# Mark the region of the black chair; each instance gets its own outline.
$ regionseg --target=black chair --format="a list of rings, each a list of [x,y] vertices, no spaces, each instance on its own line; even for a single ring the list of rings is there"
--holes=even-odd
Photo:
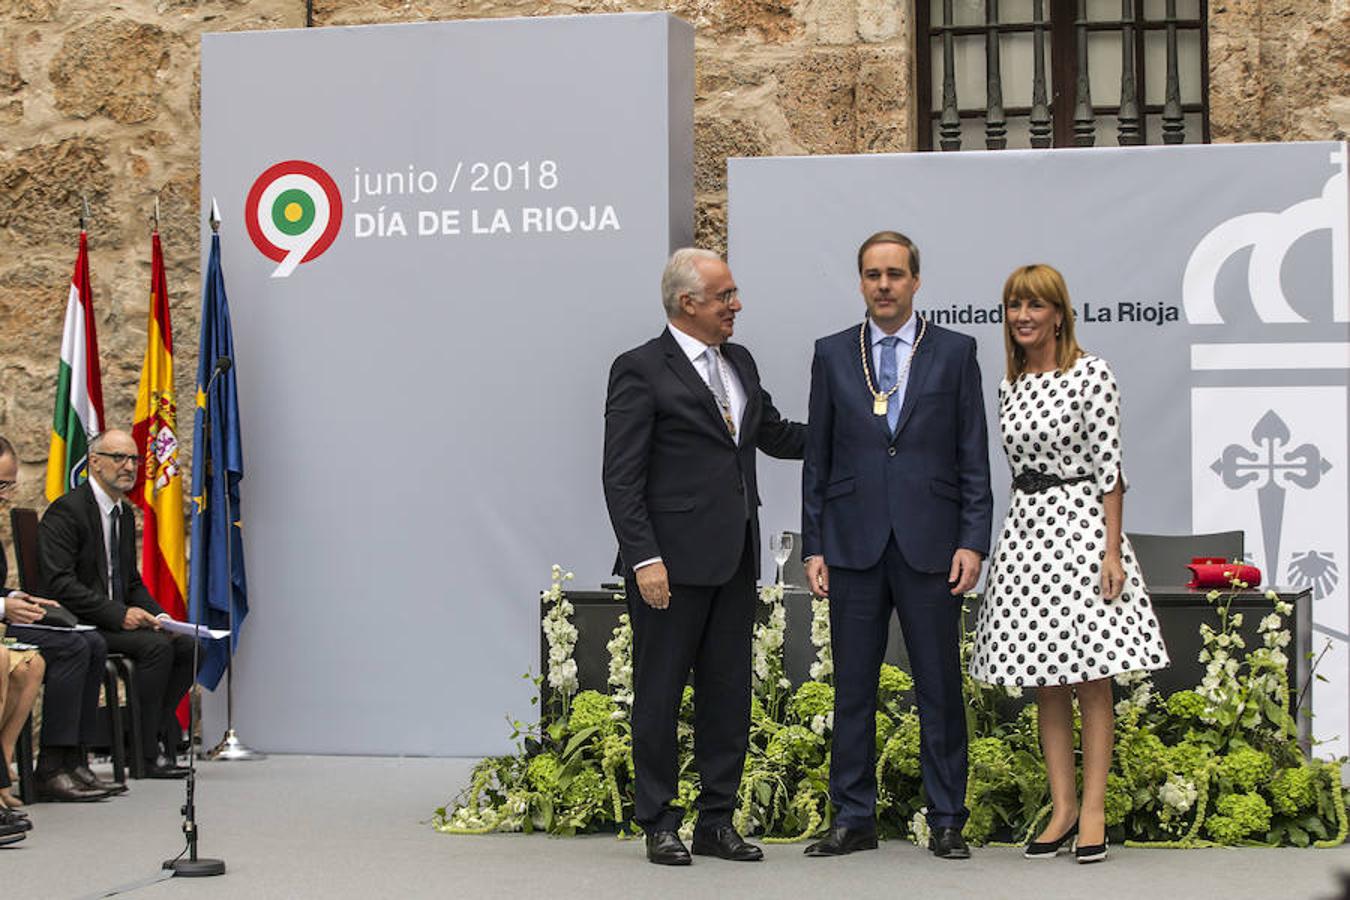
[[[140,752],[140,716],[138,696],[135,689],[135,663],[121,654],[109,653],[106,660],[104,678],[105,705],[108,711],[109,749],[115,781],[124,781],[129,760],[132,778],[142,778],[143,764]],[[47,596],[38,565],[38,516],[36,510],[29,508],[12,508],[11,521],[16,561],[22,590],[37,596]],[[123,723],[117,688],[120,679],[123,686],[127,704],[126,713],[130,722],[130,734],[134,750],[128,759],[126,745],[127,730]],[[30,757],[29,780],[32,773]],[[26,775],[21,768],[20,779]]]
[[[1242,559],[1244,554],[1245,536],[1243,530],[1193,535],[1127,534],[1141,568],[1147,587],[1182,586],[1191,579],[1187,566],[1194,557],[1218,557],[1228,560]]]

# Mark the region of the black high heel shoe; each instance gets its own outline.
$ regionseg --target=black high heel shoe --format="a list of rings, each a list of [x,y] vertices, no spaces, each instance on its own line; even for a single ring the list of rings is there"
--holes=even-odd
[[[1033,841],[1027,844],[1024,851],[1024,857],[1028,859],[1047,859],[1054,858],[1063,847],[1063,845],[1077,834],[1078,822],[1076,821],[1064,834],[1054,841],[1041,842]]]
[[[1100,844],[1087,845],[1075,844],[1074,853],[1076,862],[1082,864],[1104,861],[1107,857],[1107,843],[1104,839]]]

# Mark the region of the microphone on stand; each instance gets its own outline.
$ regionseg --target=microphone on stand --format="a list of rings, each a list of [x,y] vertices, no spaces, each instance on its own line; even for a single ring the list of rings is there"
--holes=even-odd
[[[182,829],[186,837],[186,849],[178,857],[164,862],[163,869],[170,870],[178,877],[205,877],[223,875],[227,869],[222,859],[198,857],[199,834],[196,819],[195,786],[195,765],[196,753],[193,745],[196,738],[198,702],[190,702],[189,743],[189,760],[185,802],[180,811],[184,818]],[[233,361],[227,356],[222,355],[217,360],[204,392],[208,396],[218,376],[230,370]],[[202,636],[199,624],[193,638],[193,682],[195,687]],[[210,445],[210,405],[208,400],[203,430],[208,454]]]

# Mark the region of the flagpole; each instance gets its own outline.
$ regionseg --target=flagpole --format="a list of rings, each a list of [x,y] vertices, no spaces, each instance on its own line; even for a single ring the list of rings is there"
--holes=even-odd
[[[219,761],[247,761],[265,759],[266,755],[247,746],[239,737],[233,725],[233,700],[232,679],[234,648],[236,629],[232,555],[234,520],[234,510],[227,509],[226,553],[227,595],[230,629],[229,643],[226,664],[226,679],[227,727],[222,740],[206,754],[208,759]],[[217,362],[215,370],[205,392],[208,398],[203,410],[206,452],[212,453],[210,389],[217,376],[230,368],[233,364],[229,357],[223,356]],[[218,206],[213,198],[209,221],[213,234],[218,234],[220,223]],[[207,464],[214,476],[216,460],[210,459]],[[225,492],[225,504],[230,505],[228,488]]]

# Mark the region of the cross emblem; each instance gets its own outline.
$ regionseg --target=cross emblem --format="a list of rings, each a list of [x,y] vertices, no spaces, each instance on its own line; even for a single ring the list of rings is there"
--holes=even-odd
[[[1221,477],[1226,487],[1232,490],[1240,490],[1256,482],[1263,482],[1257,489],[1258,506],[1261,520],[1268,577],[1273,581],[1279,579],[1279,553],[1287,483],[1306,490],[1316,487],[1331,465],[1313,444],[1304,443],[1287,451],[1283,449],[1290,441],[1291,435],[1287,424],[1272,410],[1267,410],[1252,429],[1251,438],[1256,447],[1230,443],[1210,468]]]

